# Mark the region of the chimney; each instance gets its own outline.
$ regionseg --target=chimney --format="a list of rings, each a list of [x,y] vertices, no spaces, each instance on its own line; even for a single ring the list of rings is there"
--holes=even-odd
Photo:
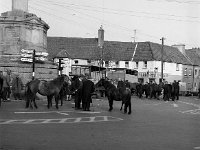
[[[183,44],[178,44],[176,45],[172,45],[172,47],[174,47],[178,49],[182,54],[185,54],[185,45]]]
[[[104,42],[104,31],[102,25],[101,25],[100,29],[98,31],[98,46],[101,48],[103,48]]]
[[[28,12],[28,0],[12,0],[12,11],[19,10],[26,12]]]

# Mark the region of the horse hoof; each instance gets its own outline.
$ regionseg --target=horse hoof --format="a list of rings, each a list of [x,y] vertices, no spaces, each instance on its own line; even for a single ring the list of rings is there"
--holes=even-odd
[[[132,112],[128,112],[129,116],[131,113]]]

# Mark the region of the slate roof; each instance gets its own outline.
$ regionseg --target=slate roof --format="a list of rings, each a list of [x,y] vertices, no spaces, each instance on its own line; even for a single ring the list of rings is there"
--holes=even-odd
[[[103,52],[103,59],[106,61],[110,60],[115,61],[131,61],[134,52],[136,48],[136,51],[133,60],[134,61],[152,61],[154,60],[161,61],[161,53],[162,45],[160,44],[149,42],[140,42],[136,43],[128,42],[108,41],[104,41],[104,45],[103,49],[98,48],[98,39],[96,38],[81,38],[61,37],[47,37],[47,49],[49,53],[49,58],[53,58],[62,50],[66,50],[71,57],[71,58],[75,59],[79,59],[98,60],[101,58]],[[168,62],[172,62],[182,64],[186,64],[191,65],[191,63],[177,48],[170,46],[164,46],[163,55],[163,61]],[[137,49],[136,47],[137,44]]]
[[[185,51],[186,53],[186,54],[192,62],[194,66],[195,65],[200,66],[200,49],[196,48],[192,49],[189,49]]]

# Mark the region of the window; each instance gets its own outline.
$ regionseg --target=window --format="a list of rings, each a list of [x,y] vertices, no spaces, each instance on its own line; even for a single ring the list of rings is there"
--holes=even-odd
[[[115,63],[116,67],[119,67],[119,61],[116,61]]]
[[[147,68],[147,61],[144,61],[143,68]]]
[[[139,65],[138,64],[140,63],[136,62],[136,67],[134,68],[138,68]]]
[[[194,72],[195,76],[197,76],[197,70],[196,68]]]
[[[176,71],[179,71],[180,67],[180,64],[176,64]]]
[[[74,60],[75,64],[78,64],[78,60]]]
[[[184,72],[184,76],[187,76],[187,68],[185,68]]]
[[[108,67],[109,67],[109,61],[105,61],[105,66]]]
[[[126,61],[125,63],[125,67],[129,67],[129,62]]]
[[[192,74],[192,69],[189,69],[189,71],[188,75],[191,76]]]

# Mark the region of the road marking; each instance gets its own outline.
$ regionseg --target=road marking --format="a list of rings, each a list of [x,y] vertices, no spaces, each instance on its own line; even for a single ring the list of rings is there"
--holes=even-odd
[[[69,115],[69,114],[62,112],[56,112],[59,114],[65,115]]]
[[[194,147],[194,149],[200,149],[200,145],[199,147]]]
[[[192,110],[180,111],[182,113],[191,114],[195,114],[193,115],[198,114],[200,114],[200,109],[196,109]]]
[[[194,104],[195,103],[190,103],[181,101],[177,101],[179,102],[190,105],[200,108],[200,105]]]
[[[72,118],[68,118],[52,119],[27,119],[11,120],[0,120],[0,124],[3,125],[8,124],[6,125],[11,124],[44,124],[61,123],[81,123],[86,122],[84,123],[99,122],[116,121],[120,121],[124,119],[110,116],[95,116],[93,117],[86,117]]]
[[[36,112],[38,111],[30,112],[26,111],[28,112],[15,112],[13,113],[20,114],[31,114],[44,113],[52,113],[65,112],[74,112],[70,110],[71,111],[48,111]]]
[[[178,107],[178,105],[174,103],[172,104],[174,107]]]

